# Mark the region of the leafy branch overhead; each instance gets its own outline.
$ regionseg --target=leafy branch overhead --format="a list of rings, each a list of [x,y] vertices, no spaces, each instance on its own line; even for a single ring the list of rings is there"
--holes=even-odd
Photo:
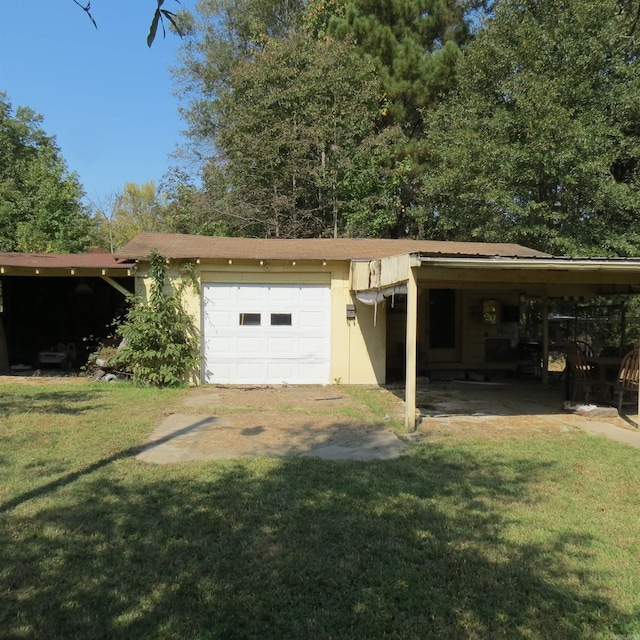
[[[147,45],[151,47],[157,34],[158,26],[162,27],[163,37],[166,37],[166,32],[164,22],[165,19],[169,21],[178,35],[182,37],[183,33],[177,22],[176,14],[169,10],[162,8],[164,4],[165,0],[157,0],[157,5],[150,27],[149,33],[147,37]],[[89,1],[84,4],[78,0],[73,0],[87,15],[96,29],[99,27],[91,12],[91,2]],[[181,0],[173,0],[179,4]]]

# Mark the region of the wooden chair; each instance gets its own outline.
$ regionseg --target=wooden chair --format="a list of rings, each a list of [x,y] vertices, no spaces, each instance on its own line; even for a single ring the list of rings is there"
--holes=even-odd
[[[635,348],[623,358],[618,375],[617,380],[607,383],[613,397],[617,397],[617,402],[618,412],[621,413],[623,404],[636,404],[638,400],[638,392],[640,380],[640,348]]]
[[[566,351],[567,363],[570,380],[570,398],[575,401],[579,393],[584,395],[584,400],[588,403],[591,394],[595,392],[596,396],[598,391],[598,380],[595,374],[595,369],[585,361],[585,355],[582,345],[575,342],[567,344]]]

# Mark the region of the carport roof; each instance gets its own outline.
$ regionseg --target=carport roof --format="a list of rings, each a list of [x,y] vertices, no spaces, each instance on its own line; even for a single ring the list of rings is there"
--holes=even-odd
[[[106,269],[110,270],[114,269],[125,270],[132,266],[108,253],[89,253],[67,254],[45,253],[26,253],[0,252],[0,266],[9,268],[32,269]]]
[[[522,258],[551,257],[544,253],[515,244],[468,242],[454,242],[400,239],[356,239],[348,238],[276,239],[257,239],[150,233],[145,232],[140,234],[116,253],[117,257],[123,259],[144,259],[154,250],[166,258],[233,259],[296,260],[363,260],[376,259],[410,253],[434,256],[477,257],[515,257]]]

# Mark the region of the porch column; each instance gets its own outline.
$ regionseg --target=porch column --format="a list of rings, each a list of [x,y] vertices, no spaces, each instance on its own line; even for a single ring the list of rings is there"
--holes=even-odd
[[[405,410],[405,425],[408,432],[416,431],[416,380],[417,358],[417,336],[418,294],[416,273],[415,268],[409,268],[407,287],[407,316],[406,337]]]
[[[548,321],[549,311],[549,302],[546,293],[545,293],[542,300],[542,357],[543,361],[542,365],[541,380],[542,384],[546,386],[548,382],[549,346],[549,325]]]

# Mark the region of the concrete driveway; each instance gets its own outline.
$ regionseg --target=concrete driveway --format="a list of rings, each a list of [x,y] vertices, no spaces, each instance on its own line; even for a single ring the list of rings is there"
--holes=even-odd
[[[533,433],[555,433],[575,429],[610,438],[640,448],[640,432],[609,408],[600,408],[589,416],[565,411],[561,390],[548,390],[537,384],[469,384],[453,383],[421,385],[418,395],[421,417],[417,433],[408,438],[403,426],[404,407],[402,389],[363,388],[356,391],[340,386],[312,387],[281,386],[271,387],[208,387],[189,390],[185,402],[158,425],[137,457],[143,461],[162,464],[174,462],[247,456],[312,456],[329,459],[391,459],[406,453],[412,440],[426,440],[454,434],[496,438],[527,436]]]
[[[396,436],[392,428],[394,411],[399,418],[403,410],[402,402],[386,390],[370,389],[364,393],[374,394],[389,411],[385,416],[376,415],[366,403],[356,399],[341,386],[314,387],[278,386],[274,387],[215,387],[190,390],[183,407],[163,420],[153,432],[138,458],[146,462],[167,463],[183,461],[265,455],[270,456],[311,456],[329,459],[352,459],[363,460],[396,458],[410,446]]]

